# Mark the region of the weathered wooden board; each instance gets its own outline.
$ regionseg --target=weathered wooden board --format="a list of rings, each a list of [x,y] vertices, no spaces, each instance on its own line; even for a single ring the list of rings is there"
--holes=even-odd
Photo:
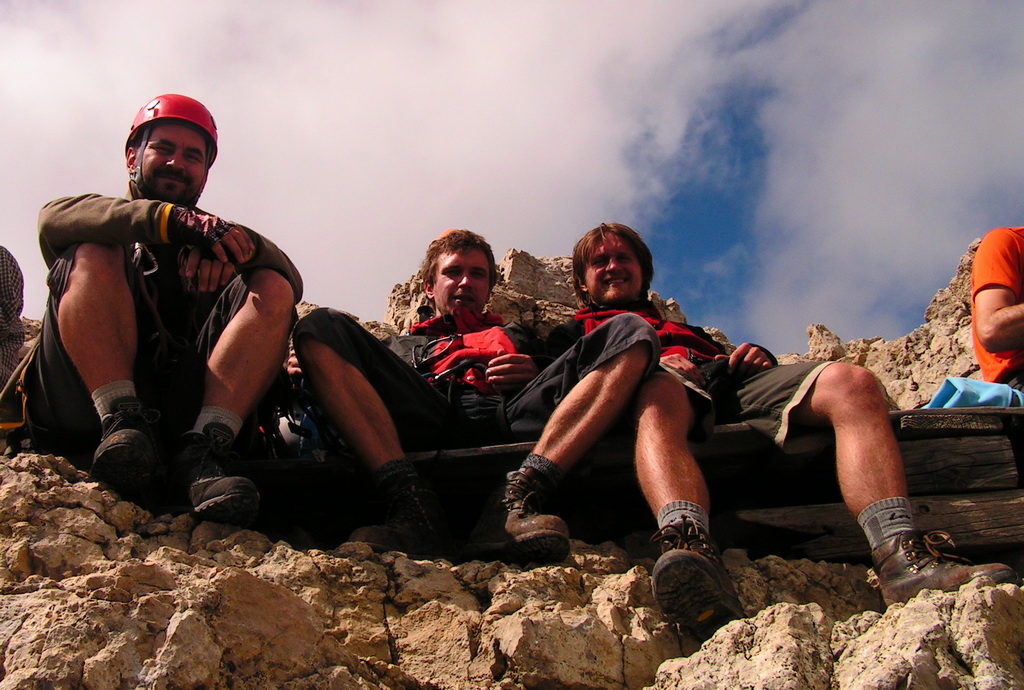
[[[818,560],[858,560],[870,557],[866,540],[859,526],[843,504],[828,504],[771,509],[743,510],[721,516],[714,527],[723,545],[755,547],[763,551]],[[917,527],[923,531],[944,530],[954,537],[958,552],[971,553],[1024,547],[1024,491],[1014,490],[947,496],[912,497]]]
[[[911,495],[1017,488],[1019,476],[1010,440],[1002,431],[1006,416],[989,413],[958,413],[948,410],[906,411],[893,414],[894,426],[902,426],[900,446],[904,459]],[[692,448],[708,480],[741,477],[753,467],[798,468],[815,457],[832,461],[834,439],[830,430],[800,434],[792,439],[790,454],[781,454],[768,439],[743,423],[716,426],[713,438]],[[455,492],[493,483],[500,475],[518,467],[534,445],[528,442],[472,448],[448,449],[415,453],[409,455],[422,473]],[[328,474],[355,475],[362,471],[355,457],[340,455],[312,459],[282,458],[240,462],[231,470],[255,478],[284,473],[294,478]],[[632,474],[632,439],[622,435],[605,437],[577,467],[575,474],[613,481],[627,480]],[[933,437],[941,430],[942,438]]]
[[[927,409],[895,411],[889,415],[898,438],[906,440],[925,438],[938,438],[952,436],[985,435],[1005,433],[1011,425],[1024,422],[1024,408],[977,407],[977,408]]]
[[[1012,489],[1018,487],[1018,470],[1009,438],[1004,435],[970,436],[958,438],[936,438],[900,442],[910,496],[936,493],[956,493],[987,490]]]

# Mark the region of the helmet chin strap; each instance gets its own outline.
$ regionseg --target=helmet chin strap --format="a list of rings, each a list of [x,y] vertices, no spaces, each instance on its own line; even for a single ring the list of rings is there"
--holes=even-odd
[[[142,199],[149,198],[148,190],[142,176],[142,155],[148,143],[150,127],[145,127],[140,133],[137,142],[134,146],[135,152],[135,168],[130,172],[129,181],[129,188],[132,194],[133,199]]]

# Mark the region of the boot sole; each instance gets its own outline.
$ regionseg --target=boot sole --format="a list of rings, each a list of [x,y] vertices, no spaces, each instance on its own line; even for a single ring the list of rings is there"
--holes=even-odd
[[[459,559],[465,561],[497,561],[515,563],[524,565],[531,562],[545,564],[563,562],[570,553],[569,539],[559,532],[545,532],[535,533],[509,541],[482,543],[469,543],[463,546]]]
[[[523,564],[533,562],[544,564],[563,562],[570,554],[570,546],[568,538],[563,534],[556,532],[541,532],[514,539],[512,543],[507,545],[507,555],[511,561]]]
[[[201,520],[238,525],[242,527],[247,527],[255,521],[259,510],[259,495],[250,491],[241,491],[236,493],[225,494],[205,501],[193,509],[194,515]]]
[[[731,602],[729,597],[721,588],[713,565],[701,556],[681,550],[667,552],[656,563],[652,577],[652,587],[655,597],[662,609],[671,620],[691,631],[702,640],[710,638],[720,627],[733,620],[743,617],[738,602]]]
[[[90,473],[93,478],[109,485],[124,497],[136,498],[142,495],[151,484],[157,463],[153,446],[142,432],[127,430],[112,435],[103,441],[95,454]]]

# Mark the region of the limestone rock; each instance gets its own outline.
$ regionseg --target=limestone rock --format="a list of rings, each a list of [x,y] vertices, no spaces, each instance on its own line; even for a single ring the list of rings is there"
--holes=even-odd
[[[1024,595],[1018,587],[1007,585],[992,587],[969,582],[957,594],[926,591],[906,604],[891,607],[883,614],[866,614],[836,626],[832,637],[835,657],[834,681],[840,688],[871,687],[906,687],[997,688],[1024,687],[1024,668],[1021,661],[1022,646],[1021,619]]]
[[[809,350],[806,356],[809,360],[824,361],[837,361],[846,356],[847,352],[839,338],[826,327],[820,324],[812,324],[807,330],[809,341]]]
[[[830,690],[832,674],[832,655],[829,643],[831,622],[817,605],[777,604],[760,612],[753,618],[733,622],[721,629],[693,656],[666,661],[658,670],[655,690],[682,688],[697,690],[714,690],[720,688],[769,688],[781,690]]]
[[[363,544],[343,544],[331,551],[301,550],[249,530],[196,521],[190,516],[153,515],[127,504],[58,457],[21,454],[0,468],[0,687],[129,687],[454,688],[831,687],[897,686],[900,678],[949,678],[967,687],[1013,687],[1022,683],[1024,596],[1016,587],[973,584],[956,594],[927,593],[883,613],[879,596],[864,583],[864,567],[767,558],[751,561],[740,551],[727,551],[724,558],[749,618],[729,624],[702,646],[667,622],[651,595],[650,558],[610,544],[589,545],[574,540],[570,557],[562,564],[527,569],[491,562],[413,561],[399,554],[376,555]]]
[[[665,661],[659,669],[653,688],[660,690],[734,687],[835,689],[916,687],[929,688],[1024,688],[1021,611],[1024,595],[1018,587],[1007,585],[992,586],[975,581],[952,594],[926,590],[905,605],[894,605],[883,613],[865,612],[837,622],[816,604],[779,603],[759,611],[755,617],[727,624],[693,656]]]

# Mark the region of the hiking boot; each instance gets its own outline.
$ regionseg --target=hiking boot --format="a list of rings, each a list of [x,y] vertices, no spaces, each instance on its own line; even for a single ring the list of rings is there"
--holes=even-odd
[[[144,408],[138,399],[120,398],[114,405],[115,412],[102,417],[102,439],[95,452],[90,470],[92,477],[109,485],[126,499],[138,499],[149,488],[158,463],[156,436],[154,426],[159,418],[159,411]]]
[[[505,483],[489,497],[479,520],[468,540],[463,555],[466,560],[499,560],[523,564],[530,563],[557,563],[567,559],[570,549],[568,527],[560,517],[539,512],[548,490],[539,478],[530,469],[522,469],[507,474]]]
[[[940,552],[939,548],[944,546],[955,547],[951,537],[947,532],[933,531],[928,533],[906,532],[896,535],[872,551],[872,558],[875,568],[869,572],[869,583],[880,589],[886,605],[898,602],[906,602],[925,588],[952,592],[965,583],[980,577],[989,577],[997,583],[1007,583],[1020,584],[1020,577],[1012,568],[1003,564],[972,565],[970,561],[954,554]]]
[[[734,589],[717,548],[706,533],[692,521],[684,518],[681,522],[672,523],[662,528],[650,539],[661,543],[662,554],[655,564],[652,575],[652,587],[655,598],[669,619],[690,631],[702,641],[712,636],[717,629],[732,620],[744,617],[745,613]]]
[[[186,490],[195,515],[198,519],[233,524],[246,527],[256,519],[259,507],[259,493],[254,483],[245,477],[226,476],[224,467],[233,458],[224,440],[214,438],[206,434],[192,431],[183,435],[181,448],[172,461],[173,478],[178,485]]]
[[[384,524],[359,527],[351,533],[347,541],[365,542],[376,552],[396,551],[405,553],[412,558],[450,558],[454,555],[455,549],[442,506],[435,492],[418,476],[396,477],[383,488],[388,506],[388,511]]]

